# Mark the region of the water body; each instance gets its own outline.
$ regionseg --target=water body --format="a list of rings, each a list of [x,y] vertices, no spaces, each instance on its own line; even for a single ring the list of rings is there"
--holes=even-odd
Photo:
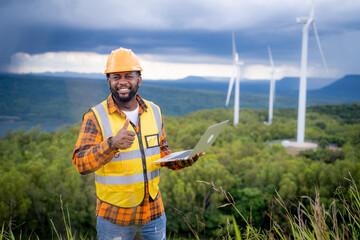
[[[70,122],[46,122],[42,123],[36,122],[0,122],[0,137],[4,137],[7,131],[10,130],[10,132],[14,132],[15,130],[19,130],[20,128],[24,128],[26,132],[27,131],[32,130],[30,129],[38,127],[43,131],[48,132],[48,133],[57,131],[59,129],[64,126],[71,126],[75,124],[76,123]]]

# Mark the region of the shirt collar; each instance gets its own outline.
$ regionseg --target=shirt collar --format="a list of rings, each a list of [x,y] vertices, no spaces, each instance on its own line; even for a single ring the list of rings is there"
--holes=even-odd
[[[112,97],[112,92],[108,97],[107,102],[107,106],[110,114],[111,114],[117,111],[122,117],[126,118],[125,114],[121,111],[115,103]],[[142,98],[137,94],[136,95],[136,100],[138,101],[139,105],[139,114],[140,116],[143,112],[147,111],[148,106],[147,106]]]

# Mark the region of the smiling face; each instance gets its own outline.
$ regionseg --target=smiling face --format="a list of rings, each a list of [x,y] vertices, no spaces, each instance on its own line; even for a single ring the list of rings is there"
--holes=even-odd
[[[133,100],[135,100],[135,96],[138,89],[141,83],[142,78],[141,77],[137,72],[133,71],[126,71],[128,72],[110,73],[107,79],[109,86],[110,89],[117,103],[127,103]]]

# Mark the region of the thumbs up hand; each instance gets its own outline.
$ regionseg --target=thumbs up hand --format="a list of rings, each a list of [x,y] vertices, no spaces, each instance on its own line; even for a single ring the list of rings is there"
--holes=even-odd
[[[128,118],[127,117],[124,125],[123,128],[121,128],[115,136],[111,138],[111,146],[115,148],[124,150],[125,149],[130,148],[133,143],[135,139],[135,132],[128,130],[127,130],[130,123],[130,119]]]

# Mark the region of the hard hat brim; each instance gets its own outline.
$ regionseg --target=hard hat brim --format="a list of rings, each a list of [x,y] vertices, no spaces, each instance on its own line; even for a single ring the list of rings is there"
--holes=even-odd
[[[143,71],[143,69],[139,66],[133,67],[135,66],[123,66],[121,67],[115,67],[117,68],[111,67],[113,68],[107,69],[105,70],[104,74],[119,72],[134,71]]]

